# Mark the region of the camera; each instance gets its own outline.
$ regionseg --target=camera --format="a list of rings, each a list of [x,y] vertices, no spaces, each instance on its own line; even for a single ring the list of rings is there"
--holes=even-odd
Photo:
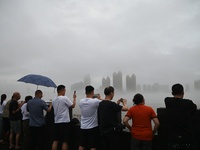
[[[98,94],[94,94],[93,98],[99,98],[101,96]]]

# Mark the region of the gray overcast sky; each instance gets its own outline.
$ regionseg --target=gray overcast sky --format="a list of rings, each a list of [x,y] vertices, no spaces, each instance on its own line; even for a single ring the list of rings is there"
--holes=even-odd
[[[194,80],[200,79],[200,0],[101,0],[97,1],[93,0],[28,0],[24,1],[20,0],[0,0],[0,80],[1,90],[4,86],[13,85],[20,77],[31,73],[44,75],[49,77],[54,80],[56,84],[65,84],[68,86],[73,83],[81,81],[86,74],[90,73],[93,83],[101,85],[101,78],[104,76],[111,76],[114,71],[122,71],[124,77],[128,74],[136,73],[137,78],[137,82],[141,84],[159,82],[162,84],[172,84],[176,82],[187,83],[192,84]]]

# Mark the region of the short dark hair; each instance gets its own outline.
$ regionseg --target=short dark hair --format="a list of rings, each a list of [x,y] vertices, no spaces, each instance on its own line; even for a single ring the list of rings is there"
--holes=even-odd
[[[65,86],[63,85],[59,85],[57,88],[57,92],[58,94],[61,90],[65,89]]]
[[[114,88],[112,86],[108,86],[110,87],[107,87],[104,89],[104,93],[106,96],[112,94],[110,93],[114,92]]]
[[[184,94],[184,89],[182,85],[178,83],[176,85],[175,83],[172,87],[172,95],[180,95]]]
[[[89,85],[85,87],[85,93],[88,94],[89,94],[94,91],[94,87],[90,85]]]
[[[133,99],[133,103],[137,105],[142,103],[144,99],[143,95],[138,93],[138,94],[135,95]]]
[[[33,97],[29,95],[30,96],[26,96],[25,98],[25,102],[26,104],[29,100],[33,99]]]
[[[42,91],[40,90],[36,90],[35,95],[35,96],[39,94],[42,94]]]

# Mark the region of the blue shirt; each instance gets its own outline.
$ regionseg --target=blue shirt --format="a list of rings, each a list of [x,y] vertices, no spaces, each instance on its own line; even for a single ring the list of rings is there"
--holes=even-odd
[[[43,110],[46,110],[47,112],[48,107],[45,102],[45,101],[42,100],[37,98],[32,98],[34,99],[29,100],[27,104],[27,110],[29,111],[30,117],[29,126],[34,127],[40,127],[44,125],[45,125],[45,120],[43,112]]]

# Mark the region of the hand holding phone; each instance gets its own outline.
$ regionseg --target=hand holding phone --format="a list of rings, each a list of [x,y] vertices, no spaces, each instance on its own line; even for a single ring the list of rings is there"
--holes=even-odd
[[[73,98],[76,98],[76,91],[74,91]]]

